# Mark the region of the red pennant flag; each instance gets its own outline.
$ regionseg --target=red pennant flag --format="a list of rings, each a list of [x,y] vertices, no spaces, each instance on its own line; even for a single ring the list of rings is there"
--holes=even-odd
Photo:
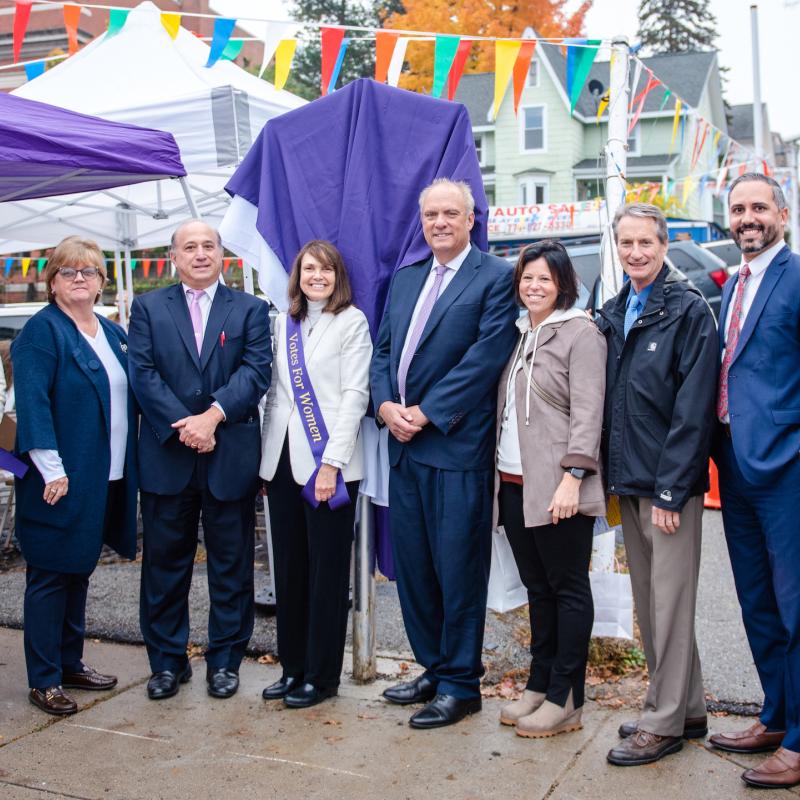
[[[151,263],[151,259],[142,259],[142,267],[143,273],[145,278],[149,277],[150,267]]]
[[[517,115],[522,93],[525,87],[530,66],[536,45],[536,41],[527,41],[522,43],[513,71],[514,113]]]
[[[344,34],[344,30],[340,28],[321,27],[321,95],[327,95],[328,89],[339,53]]]
[[[14,63],[18,62],[31,11],[32,0],[16,0],[14,21],[13,24],[13,59]]]
[[[77,33],[81,10],[80,6],[69,4],[64,4],[63,11],[64,22],[68,37],[68,48],[70,56],[78,51],[78,44]]]
[[[165,263],[165,259],[162,258],[157,260],[156,265],[156,271],[157,277],[161,277],[164,269]]]
[[[385,83],[388,75],[388,70],[394,50],[399,34],[387,31],[376,31],[376,41],[375,80],[380,83]]]
[[[448,77],[448,100],[454,100],[458,85],[464,70],[466,61],[469,55],[473,42],[469,40],[459,42],[457,50],[452,63]]]

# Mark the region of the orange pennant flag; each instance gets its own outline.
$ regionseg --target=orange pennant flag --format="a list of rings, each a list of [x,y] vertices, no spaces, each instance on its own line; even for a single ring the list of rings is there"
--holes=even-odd
[[[71,4],[64,4],[63,9],[63,14],[64,22],[68,37],[68,48],[70,56],[78,51],[78,44],[77,33],[81,10],[80,6]]]
[[[452,101],[455,97],[460,80],[464,70],[466,61],[468,57],[473,44],[472,40],[462,40],[459,43],[448,77],[448,99]]]
[[[513,73],[514,111],[515,115],[517,115],[522,93],[526,84],[531,61],[533,57],[536,45],[536,41],[522,42],[522,44],[515,63]]]
[[[380,83],[385,83],[387,79],[389,66],[399,34],[394,32],[384,31],[377,31],[375,35],[376,47],[375,76],[375,80]]]

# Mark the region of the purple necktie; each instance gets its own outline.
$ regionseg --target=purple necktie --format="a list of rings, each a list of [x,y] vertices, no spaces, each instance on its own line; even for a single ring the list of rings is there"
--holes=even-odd
[[[398,386],[401,397],[405,400],[406,388],[406,380],[410,364],[415,354],[417,346],[441,289],[443,278],[447,268],[442,265],[437,265],[434,283],[425,298],[419,312],[406,349],[401,359],[398,371]]]
[[[202,315],[200,307],[200,300],[206,293],[202,290],[197,290],[187,289],[186,293],[191,299],[189,306],[189,311],[195,338],[198,354],[201,353],[203,341],[203,334]]]

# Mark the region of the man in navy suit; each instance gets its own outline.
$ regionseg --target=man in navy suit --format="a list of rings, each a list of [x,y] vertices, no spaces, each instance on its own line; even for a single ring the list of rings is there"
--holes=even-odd
[[[759,720],[744,731],[713,735],[710,742],[718,748],[734,752],[760,752],[777,748],[776,752],[758,766],[743,773],[742,779],[752,786],[780,788],[800,784],[800,527],[797,520],[800,496],[800,258],[783,243],[788,211],[782,190],[771,177],[748,172],[732,182],[729,194],[730,230],[742,253],[743,263],[724,288],[719,325],[721,364],[717,410],[720,426],[714,453],[719,472],[723,522],[744,624],[765,697]]]
[[[379,419],[389,427],[390,482],[389,487],[391,529],[399,596],[407,634],[416,658],[426,671],[414,681],[387,689],[383,696],[396,704],[431,701],[409,719],[413,728],[431,728],[451,724],[480,709],[481,659],[491,547],[492,490],[494,473],[496,383],[515,342],[518,311],[512,296],[512,274],[509,264],[470,245],[470,232],[474,223],[474,200],[467,184],[438,178],[420,194],[422,230],[433,257],[399,270],[393,278],[371,365],[372,396]]]
[[[138,448],[144,543],[139,618],[153,674],[148,683],[148,696],[154,700],[173,696],[192,675],[186,653],[189,631],[188,598],[201,514],[207,562],[210,603],[206,659],[208,690],[212,696],[226,698],[237,692],[239,666],[254,626],[253,564],[255,499],[260,459],[260,431],[258,405],[270,382],[271,352],[267,303],[249,295],[231,290],[218,282],[224,254],[218,233],[200,220],[182,224],[173,235],[170,256],[182,282],[135,298],[131,313],[128,356],[131,384],[142,411]]]

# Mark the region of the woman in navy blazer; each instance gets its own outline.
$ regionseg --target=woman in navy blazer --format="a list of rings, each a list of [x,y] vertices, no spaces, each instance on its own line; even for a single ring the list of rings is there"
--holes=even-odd
[[[96,672],[82,662],[85,609],[88,581],[105,542],[126,558],[136,557],[137,479],[135,457],[136,410],[127,382],[127,343],[122,329],[92,311],[107,277],[102,253],[95,243],[70,236],[53,250],[44,272],[50,304],[32,317],[12,346],[17,412],[17,453],[30,469],[16,484],[16,532],[27,564],[24,615],[24,642],[31,702],[46,712],[59,715],[74,713],[78,706],[63,688],[102,690],[114,687],[117,678]]]

